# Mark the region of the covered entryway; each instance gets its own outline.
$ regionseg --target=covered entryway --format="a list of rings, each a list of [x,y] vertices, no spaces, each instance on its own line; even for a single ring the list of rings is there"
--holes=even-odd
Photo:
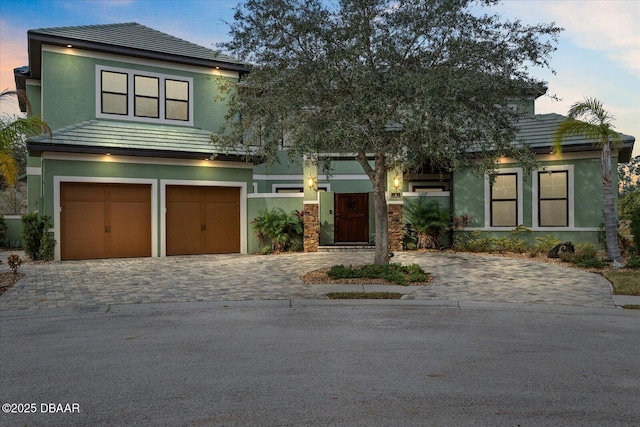
[[[334,201],[335,211],[335,243],[368,243],[369,239],[369,204],[368,193],[346,193],[342,194],[336,193]]]
[[[62,260],[151,256],[151,186],[142,184],[106,184],[71,182],[62,182],[61,187],[61,210],[60,214],[61,238],[61,256]]]
[[[166,255],[210,254],[221,253],[235,253],[240,252],[240,188],[234,187],[219,187],[170,185],[166,187]]]

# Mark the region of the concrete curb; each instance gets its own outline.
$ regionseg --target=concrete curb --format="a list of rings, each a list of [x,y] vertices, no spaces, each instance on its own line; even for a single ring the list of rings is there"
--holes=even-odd
[[[616,306],[633,305],[640,305],[640,296],[617,295],[612,295],[613,301]]]
[[[155,313],[171,311],[197,311],[220,310],[242,308],[289,308],[300,309],[316,307],[348,306],[359,307],[373,306],[380,307],[419,307],[440,309],[514,311],[581,315],[590,314],[632,316],[640,317],[640,310],[625,310],[615,306],[610,308],[582,306],[515,303],[481,302],[448,300],[413,300],[409,299],[391,300],[325,300],[303,299],[281,299],[279,300],[246,300],[199,302],[124,304],[109,306],[81,307],[69,307],[50,309],[40,309],[18,310],[0,312],[0,320],[14,320],[28,318],[41,318],[86,315],[108,315],[112,314],[121,315],[145,313]]]

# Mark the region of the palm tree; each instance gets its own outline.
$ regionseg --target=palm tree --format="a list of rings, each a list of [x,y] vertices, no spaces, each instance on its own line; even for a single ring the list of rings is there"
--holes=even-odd
[[[574,103],[569,110],[567,119],[559,125],[555,135],[554,146],[554,152],[561,152],[563,140],[569,136],[582,136],[594,142],[599,148],[601,152],[601,173],[604,190],[603,192],[607,256],[616,261],[623,262],[618,243],[617,222],[612,184],[611,149],[620,145],[621,141],[620,135],[612,129],[613,116],[605,110],[601,102],[594,98],[586,98],[581,102]]]
[[[17,118],[6,116],[0,117],[0,174],[9,185],[16,184],[18,167],[12,151],[27,137],[38,135],[44,133],[51,135],[51,131],[47,124],[39,118],[31,115],[31,109],[25,95],[21,92],[4,89],[0,94],[0,101],[13,96],[24,99],[27,106],[28,117],[24,118]]]

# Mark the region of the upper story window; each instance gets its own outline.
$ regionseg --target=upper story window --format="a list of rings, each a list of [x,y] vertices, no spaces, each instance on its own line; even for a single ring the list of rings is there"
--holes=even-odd
[[[193,80],[190,78],[108,67],[97,66],[96,101],[96,117],[101,118],[113,118],[156,123],[187,125],[193,125]]]
[[[159,118],[159,79],[154,77],[149,77],[138,75],[134,75],[134,115],[137,117],[144,117]]]
[[[102,102],[101,109],[102,113],[109,114],[127,115],[128,113],[127,93],[128,87],[128,75],[124,73],[102,71],[101,78],[102,89],[101,102]]]
[[[166,96],[165,101],[166,118],[177,120],[188,120],[189,114],[189,86],[188,82],[176,80],[171,80],[167,79],[165,82],[165,92]]]

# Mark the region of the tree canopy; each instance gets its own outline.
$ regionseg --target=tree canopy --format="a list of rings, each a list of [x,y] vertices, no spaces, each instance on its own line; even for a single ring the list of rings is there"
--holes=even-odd
[[[342,0],[336,4],[318,0],[248,0],[237,8],[231,28],[232,41],[220,46],[250,63],[251,72],[229,87],[228,121],[216,143],[234,147],[240,140],[248,149],[274,160],[276,152],[284,146],[292,158],[322,159],[322,153],[352,153],[372,181],[376,208],[376,241],[383,240],[384,249],[376,250],[376,262],[385,262],[380,258],[386,250],[386,230],[384,192],[387,169],[398,166],[408,171],[427,165],[446,171],[469,166],[481,169],[494,168],[496,157],[505,155],[530,163],[533,157],[527,149],[517,145],[515,123],[520,112],[508,107],[510,100],[538,95],[544,92],[544,83],[530,74],[532,68],[547,67],[561,29],[553,24],[526,25],[519,21],[509,21],[496,14],[482,13],[484,7],[495,5],[497,0]]]

